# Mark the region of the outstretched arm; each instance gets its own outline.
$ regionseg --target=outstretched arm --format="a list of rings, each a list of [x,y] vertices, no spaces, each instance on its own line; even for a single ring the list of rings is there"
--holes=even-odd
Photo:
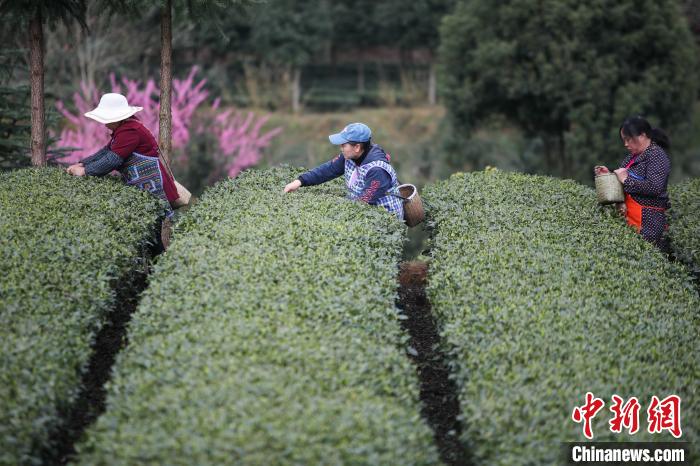
[[[302,186],[311,186],[320,184],[332,180],[344,174],[345,160],[342,155],[338,155],[337,157],[299,176],[298,180],[300,181]]]
[[[85,159],[80,163],[72,165],[66,170],[69,174],[76,176],[103,176],[108,174],[112,171],[119,168],[123,164],[124,160],[117,154],[107,149],[103,149],[96,154]]]
[[[91,155],[79,161],[79,163],[85,165],[89,163],[102,156],[104,151],[108,150],[108,146],[101,147],[98,151]]]
[[[88,163],[84,163],[85,170],[85,174],[89,176],[103,176],[108,174],[112,171],[117,169],[124,163],[124,159],[114,152],[110,150],[105,150],[102,154],[102,156],[95,159]]]

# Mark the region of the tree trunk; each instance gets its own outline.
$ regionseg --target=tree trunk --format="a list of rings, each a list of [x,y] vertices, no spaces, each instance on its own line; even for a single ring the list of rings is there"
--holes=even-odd
[[[30,76],[31,98],[31,153],[32,165],[37,166],[46,166],[47,162],[46,157],[45,109],[44,96],[44,49],[43,26],[41,11],[38,7],[36,14],[30,21],[29,27],[30,43]]]
[[[551,137],[547,134],[540,136],[542,137],[544,154],[545,158],[545,164],[543,172],[548,175],[553,175],[556,173],[557,167],[554,166],[552,154],[552,146],[550,138]]]
[[[292,109],[294,113],[299,113],[301,106],[300,100],[301,92],[301,68],[296,66],[292,70]]]
[[[571,164],[567,159],[566,154],[566,146],[564,132],[560,130],[558,137],[558,148],[559,156],[561,163],[561,177],[566,178],[570,178],[572,173],[572,169]]]
[[[161,17],[161,62],[160,69],[161,73],[160,82],[160,103],[159,126],[159,146],[161,154],[167,162],[170,162],[172,149],[172,126],[171,103],[172,73],[172,0],[166,0],[162,6]]]
[[[437,101],[437,94],[436,71],[436,67],[435,63],[431,61],[430,66],[429,72],[428,87],[428,103],[432,106],[436,105]]]
[[[364,94],[365,90],[365,69],[364,62],[361,57],[359,64],[358,62],[358,66],[357,73],[358,73],[357,80],[357,91],[361,98]]]

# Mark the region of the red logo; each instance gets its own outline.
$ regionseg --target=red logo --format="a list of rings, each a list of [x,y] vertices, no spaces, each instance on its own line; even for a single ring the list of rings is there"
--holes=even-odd
[[[682,437],[680,406],[681,398],[676,395],[670,395],[661,400],[656,396],[652,396],[651,401],[647,410],[648,432],[652,434],[660,433],[667,431],[676,438]],[[613,414],[612,419],[608,422],[611,433],[622,433],[623,429],[627,429],[631,435],[638,433],[640,426],[639,421],[640,403],[636,397],[631,397],[625,403],[623,398],[615,394],[612,398],[610,410]],[[593,439],[592,420],[605,404],[603,400],[594,396],[591,392],[587,392],[585,398],[585,404],[574,408],[571,416],[573,421],[577,423],[583,423],[583,433],[586,438]]]
[[[610,429],[612,433],[621,433],[623,428],[628,429],[630,434],[635,434],[639,429],[639,415],[640,405],[638,399],[635,397],[630,398],[623,406],[623,399],[617,395],[612,395],[613,405],[609,408],[614,414],[613,419],[609,421]]]
[[[680,409],[681,399],[676,395],[671,395],[659,401],[658,397],[653,396],[651,403],[647,411],[649,424],[648,433],[660,433],[666,429],[676,438],[680,438],[682,434],[680,423]]]
[[[583,421],[584,424],[583,429],[584,436],[589,439],[593,438],[591,423],[591,421],[595,415],[605,406],[603,400],[599,398],[595,398],[591,392],[587,392],[586,397],[586,402],[583,406],[575,407],[572,413],[572,418],[575,422],[579,423]]]

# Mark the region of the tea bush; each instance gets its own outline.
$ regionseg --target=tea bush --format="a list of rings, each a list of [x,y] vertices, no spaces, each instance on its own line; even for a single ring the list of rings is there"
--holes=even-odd
[[[127,188],[115,180],[74,178],[57,169],[23,169],[0,174],[0,368],[0,464],[28,464],[38,462],[38,450],[46,446],[51,430],[59,427],[58,412],[70,404],[78,392],[80,375],[90,356],[91,343],[114,304],[113,282],[136,267],[144,241],[149,239],[161,207],[152,197],[134,188]]]
[[[583,405],[588,390],[607,403],[594,419],[595,440],[673,441],[671,434],[648,434],[646,412],[653,394],[662,399],[672,393],[681,396],[682,439],[696,445],[700,437],[700,349],[698,336],[700,301],[686,269],[673,263],[624,224],[622,219],[597,206],[593,190],[573,182],[544,177],[492,171],[458,175],[425,189],[424,194],[435,229],[428,294],[440,324],[442,338],[458,388],[463,421],[461,439],[473,455],[476,465],[561,464],[560,442],[585,440],[581,426],[570,419],[574,407]],[[612,434],[608,428],[613,393],[627,399],[634,396],[640,400],[640,431],[636,435]]]
[[[691,266],[695,274],[700,275],[700,178],[695,178],[670,187],[670,193],[671,203],[669,233],[671,237],[674,254],[680,259]]]
[[[414,368],[405,354],[407,339],[400,329],[398,312],[395,308],[397,265],[406,228],[385,210],[344,200],[339,182],[283,195],[284,184],[295,177],[296,171],[286,168],[245,173],[235,181],[222,182],[206,191],[200,202],[177,223],[171,247],[159,263],[129,328],[129,346],[119,356],[108,392],[108,408],[78,447],[80,464],[436,464],[438,460],[431,433],[419,415],[418,386]]]

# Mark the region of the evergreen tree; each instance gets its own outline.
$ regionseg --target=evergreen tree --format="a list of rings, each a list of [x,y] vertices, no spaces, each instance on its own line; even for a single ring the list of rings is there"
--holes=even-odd
[[[285,66],[291,76],[292,111],[296,112],[300,110],[301,102],[301,67],[311,61],[314,56],[322,51],[324,46],[331,42],[332,30],[331,8],[328,0],[276,0],[272,2],[257,5],[252,14],[250,37],[250,43],[258,56],[264,62]],[[361,17],[346,19],[350,22],[354,20],[361,21]],[[351,23],[346,26],[351,29]]]
[[[20,50],[3,50],[0,56],[0,170],[29,165],[30,160],[27,156],[31,131],[30,121],[31,117],[29,103],[29,85],[13,86],[9,83],[13,70],[17,65],[18,58],[24,52]]]
[[[402,51],[424,48],[431,54],[430,61],[430,68],[428,98],[430,104],[436,104],[436,72],[435,61],[433,56],[437,51],[439,44],[439,26],[444,16],[451,11],[454,5],[454,0],[415,0],[411,2],[386,1],[377,3],[376,8],[377,21],[382,26],[377,29],[385,43],[397,46]]]
[[[226,14],[236,14],[229,9],[241,3],[245,0],[174,0],[160,0],[161,18],[160,112],[159,137],[159,147],[162,156],[169,161],[172,154],[172,116],[171,107],[172,85],[172,27],[173,9],[202,26],[220,28],[220,16]],[[107,7],[114,12],[137,14],[143,9],[151,7],[154,2],[147,0],[133,0],[115,1],[103,0]]]
[[[376,10],[379,4],[371,0],[340,0],[332,3],[332,14],[333,28],[331,33],[332,47],[341,52],[348,49],[365,50],[382,45],[386,38],[381,32],[383,26],[377,16]],[[365,77],[366,61],[362,55],[357,64],[357,92],[361,100],[366,91]]]
[[[3,17],[3,25],[16,29],[27,28],[30,56],[30,94],[31,116],[31,154],[32,164],[36,166],[43,166],[47,164],[46,149],[46,118],[44,96],[44,23],[54,24],[59,20],[67,23],[76,20],[86,29],[85,17],[86,7],[85,0],[1,0],[0,5],[0,12]]]
[[[527,136],[541,138],[546,166],[550,173],[582,179],[590,178],[590,166],[597,162],[611,163],[620,157],[619,125],[626,115],[643,114],[658,126],[672,131],[690,119],[697,90],[697,50],[678,1],[672,0],[592,0],[588,2],[569,0],[513,0],[507,1],[461,0],[453,14],[445,18],[441,31],[440,55],[444,66],[443,87],[450,118],[457,131],[466,135],[478,124],[493,115],[502,115],[523,130]]]

